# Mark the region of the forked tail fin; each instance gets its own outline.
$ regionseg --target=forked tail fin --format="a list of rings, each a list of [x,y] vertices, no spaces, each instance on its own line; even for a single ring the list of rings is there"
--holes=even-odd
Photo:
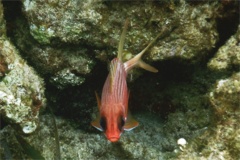
[[[146,70],[152,72],[156,72],[154,73],[158,72],[158,70],[150,65],[144,62],[141,58],[142,54],[138,53],[140,54],[137,54],[136,56],[124,63],[125,71],[128,73],[133,67],[138,66]]]
[[[144,53],[154,44],[159,37],[163,35],[166,30],[166,28],[164,28],[145,48],[139,53],[136,56],[124,63],[125,71],[128,73],[133,67],[138,66],[142,68],[151,72],[157,72],[159,71],[155,68],[147,64],[144,61],[143,62],[141,58]]]

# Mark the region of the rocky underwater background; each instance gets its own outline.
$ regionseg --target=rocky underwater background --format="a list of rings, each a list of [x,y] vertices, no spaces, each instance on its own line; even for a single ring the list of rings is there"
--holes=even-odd
[[[0,159],[146,159],[185,159],[226,159],[231,160],[240,159],[240,42],[239,1],[224,0],[214,1],[170,0],[65,0],[21,0],[11,1],[1,0],[0,5],[0,113],[1,117],[0,144]],[[124,61],[128,60],[141,51],[164,28],[168,28],[164,37],[158,39],[143,57],[145,61],[158,69],[159,73],[152,73],[136,68],[128,76],[128,86],[130,90],[129,107],[134,117],[141,123],[136,129],[123,133],[118,143],[109,143],[103,133],[92,127],[90,123],[98,113],[97,104],[94,91],[100,94],[108,72],[108,64],[117,54],[117,48],[124,22],[128,18],[130,22],[127,32],[124,47]]]

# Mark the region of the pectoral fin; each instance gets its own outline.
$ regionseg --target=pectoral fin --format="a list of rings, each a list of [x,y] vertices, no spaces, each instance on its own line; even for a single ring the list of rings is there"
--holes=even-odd
[[[99,112],[95,120],[91,122],[91,125],[97,129],[101,131],[103,131],[100,125],[100,115]],[[100,111],[101,103],[100,97],[98,95],[96,91],[95,90],[95,94],[97,101],[99,111]]]
[[[128,115],[126,123],[125,121],[124,130],[129,131],[137,127],[139,124],[131,115],[131,114],[128,110]]]
[[[91,123],[92,126],[101,131],[103,131],[100,125],[100,115],[98,115],[96,119],[93,121]]]

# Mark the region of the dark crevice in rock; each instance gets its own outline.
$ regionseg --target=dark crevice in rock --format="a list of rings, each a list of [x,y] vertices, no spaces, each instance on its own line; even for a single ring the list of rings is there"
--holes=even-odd
[[[217,45],[215,46],[221,46],[235,33],[236,33],[239,23],[239,5],[238,3],[240,2],[229,1],[230,4],[226,5],[222,8],[221,14],[217,19],[217,28],[219,35],[219,41]]]
[[[22,8],[22,2],[19,0],[10,1],[6,0],[3,0],[2,2],[4,9],[4,18],[6,21],[7,36],[12,36],[14,32],[13,31],[17,29],[18,29],[14,22],[15,22],[17,18],[21,15],[22,15],[21,6]]]
[[[0,129],[4,129],[3,128],[8,125],[2,116],[0,116]]]
[[[94,92],[96,91],[99,95],[100,96],[104,82],[107,76],[108,72],[106,63],[98,62],[97,61],[97,65],[93,68],[93,73],[95,74],[90,74],[82,85],[77,87],[69,87],[65,89],[61,90],[58,89],[48,82],[46,82],[46,91],[47,89],[46,97],[47,95],[49,101],[49,105],[52,106],[54,114],[68,119],[72,121],[73,125],[77,127],[82,129],[87,130],[91,127],[89,124],[91,121],[91,115],[94,109],[98,108],[97,107],[97,103]]]

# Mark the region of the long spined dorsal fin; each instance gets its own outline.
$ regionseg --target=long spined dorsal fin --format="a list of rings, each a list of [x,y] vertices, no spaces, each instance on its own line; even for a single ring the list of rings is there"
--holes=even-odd
[[[96,91],[95,90],[95,94],[97,101],[97,103],[99,111],[100,111],[101,103],[100,97],[98,95]]]
[[[112,60],[110,64],[110,73],[109,71],[110,78],[109,76],[110,80],[110,86],[112,92],[115,82],[115,81],[117,77],[116,76],[117,68],[117,64],[118,58],[117,60],[116,58]]]
[[[129,23],[129,19],[126,19],[122,33],[120,39],[118,47],[118,53],[117,57],[121,62],[122,60],[122,55],[124,42],[126,35],[127,28]]]

